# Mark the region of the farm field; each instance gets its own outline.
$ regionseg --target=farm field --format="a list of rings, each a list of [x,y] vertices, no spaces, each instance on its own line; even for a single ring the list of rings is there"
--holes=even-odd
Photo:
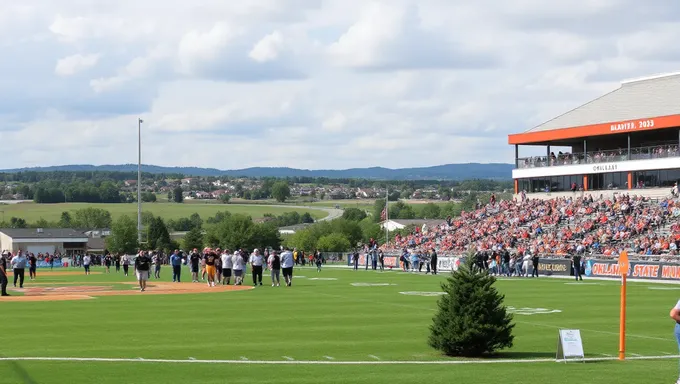
[[[678,375],[677,349],[668,312],[677,301],[680,285],[634,282],[629,285],[628,355],[632,360],[622,362],[610,360],[618,351],[619,282],[613,281],[586,281],[579,283],[561,279],[499,279],[495,286],[506,295],[506,303],[515,313],[515,346],[495,358],[482,361],[445,358],[427,345],[428,327],[435,310],[439,285],[444,277],[397,272],[353,271],[342,268],[325,268],[320,274],[311,268],[296,268],[293,287],[272,287],[265,275],[264,286],[240,291],[227,291],[190,283],[171,284],[168,266],[163,268],[161,281],[152,280],[146,293],[135,292],[133,277],[124,277],[120,273],[102,274],[101,267],[88,277],[75,268],[74,275],[39,270],[37,282],[27,282],[24,291],[14,290],[10,294],[33,296],[62,294],[70,290],[93,296],[84,300],[13,302],[0,299],[0,321],[3,325],[3,336],[0,340],[0,383],[153,383],[186,382],[217,383],[229,382],[306,383],[450,383],[455,380],[470,383],[570,383],[576,381],[591,383],[672,383]],[[588,362],[555,363],[557,332],[561,329],[580,329]],[[197,292],[156,293],[170,286]],[[124,295],[98,295],[100,290],[128,293]],[[186,268],[182,269],[183,278],[189,278]]]
[[[268,213],[276,215],[294,211],[301,213],[309,212],[316,220],[328,216],[327,212],[319,209],[252,205],[213,204],[188,204],[158,203],[143,203],[142,209],[165,219],[177,219],[189,216],[194,213],[198,213],[204,219],[214,215],[219,211],[228,211],[234,213],[250,215],[255,219],[262,217]],[[67,211],[71,213],[76,210],[91,207],[104,209],[110,212],[114,220],[121,215],[137,216],[137,207],[136,203],[128,204],[99,204],[77,203],[43,204],[23,203],[10,205],[0,205],[0,211],[6,221],[13,217],[22,218],[30,223],[35,222],[42,218],[48,221],[59,221],[62,212]]]

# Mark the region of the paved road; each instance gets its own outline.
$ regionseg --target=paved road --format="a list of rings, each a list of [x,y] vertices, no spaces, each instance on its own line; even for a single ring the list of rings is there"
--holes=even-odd
[[[310,209],[324,211],[329,214],[325,217],[316,221],[328,221],[336,219],[341,217],[343,213],[343,210],[334,208],[317,206],[308,206],[290,205],[276,204],[272,205],[268,204],[230,204],[225,205],[228,206],[245,206],[249,207],[256,206],[272,207],[283,208],[288,208],[293,210],[298,209]]]

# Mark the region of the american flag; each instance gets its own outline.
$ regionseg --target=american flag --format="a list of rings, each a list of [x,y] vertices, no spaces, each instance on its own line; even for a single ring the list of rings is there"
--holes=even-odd
[[[382,210],[381,215],[381,220],[385,221],[387,217],[387,207],[386,207]]]

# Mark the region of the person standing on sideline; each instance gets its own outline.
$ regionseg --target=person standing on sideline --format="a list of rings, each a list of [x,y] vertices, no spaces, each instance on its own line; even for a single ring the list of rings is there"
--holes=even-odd
[[[353,270],[356,271],[358,270],[359,254],[357,251],[355,251],[352,256],[353,260],[353,264],[354,264]]]
[[[579,253],[575,253],[572,258],[572,263],[575,279],[577,281],[582,281],[581,270],[581,256]]]
[[[173,282],[181,283],[181,273],[182,259],[179,253],[179,250],[175,250],[173,254],[170,258],[170,262],[173,270]]]
[[[242,273],[243,273],[244,261],[239,251],[235,251],[232,260],[232,267],[234,275],[235,281],[235,285],[241,285],[243,280]]]
[[[0,282],[1,296],[10,296],[7,292],[8,279],[6,269],[7,271],[7,262],[5,254],[3,253],[0,257]]]
[[[19,280],[20,288],[23,288],[23,285],[25,277],[25,270],[27,262],[26,257],[22,253],[22,251],[18,251],[17,255],[12,258],[10,263],[13,269],[14,279],[14,287],[18,286],[17,285],[17,280]]]
[[[258,249],[254,249],[253,253],[250,256],[249,262],[250,262],[252,270],[252,274],[253,282],[254,286],[262,286],[262,280],[263,268],[264,260]]]
[[[37,265],[37,259],[35,255],[31,253],[28,259],[29,267],[29,274],[30,280],[35,280],[37,276],[36,277]]]
[[[147,286],[147,282],[150,276],[150,272],[151,260],[145,252],[140,252],[139,256],[135,260],[135,268],[136,276],[138,280],[141,292],[144,292]]]
[[[83,256],[83,265],[85,272],[86,276],[90,274],[90,268],[91,258],[90,256],[86,254],[87,255]]]
[[[116,273],[119,273],[120,271],[121,264],[120,259],[120,255],[116,254],[115,256],[114,254],[114,261],[115,265]]]
[[[199,281],[198,279],[199,263],[201,259],[200,255],[198,254],[197,249],[193,249],[193,250],[190,256],[190,268],[192,276],[192,282],[194,283],[198,283]]]
[[[215,253],[216,258],[215,259],[215,285],[219,284],[222,280],[222,276],[223,268],[221,254],[222,256],[222,252],[220,248],[216,248]]]
[[[378,257],[380,269],[380,271],[384,271],[384,266],[385,268],[384,261],[384,255],[383,250],[379,250]]]
[[[277,286],[275,287],[280,287],[280,279],[281,259],[277,252],[274,251],[268,258],[268,263],[271,273],[272,287]]]
[[[123,266],[124,275],[128,277],[130,258],[129,260],[129,256],[126,254],[124,254],[121,258],[121,262]]]
[[[293,255],[287,247],[285,246],[284,251],[281,255],[281,264],[284,280],[284,281],[289,288],[292,284],[293,272],[293,267],[295,263],[294,260]]]
[[[430,258],[431,270],[433,275],[435,275],[437,274],[438,256],[434,248],[432,248],[431,251]]]
[[[539,276],[538,271],[539,261],[539,257],[538,253],[534,253],[531,259],[533,264],[532,277],[534,277],[538,278]]]

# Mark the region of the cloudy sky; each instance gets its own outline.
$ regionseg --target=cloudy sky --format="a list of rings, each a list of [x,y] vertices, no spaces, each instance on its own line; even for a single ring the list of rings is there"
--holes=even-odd
[[[464,162],[512,162],[513,148],[507,145],[507,134],[521,132],[618,86],[621,79],[680,70],[680,8],[675,0],[473,0],[383,0],[207,0],[185,1],[132,0],[0,0],[0,140],[6,152],[1,168],[70,164],[103,164],[136,163],[137,117],[143,118],[143,163],[173,166],[200,166],[230,169],[254,166],[287,166],[313,169],[385,166],[394,168]]]

